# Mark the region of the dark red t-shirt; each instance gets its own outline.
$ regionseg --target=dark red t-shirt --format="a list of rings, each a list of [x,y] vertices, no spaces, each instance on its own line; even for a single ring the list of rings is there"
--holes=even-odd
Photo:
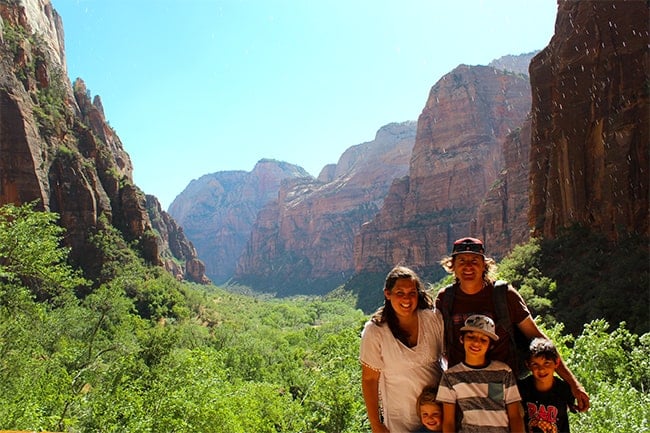
[[[470,295],[463,292],[457,284],[454,297],[452,310],[453,334],[451,339],[452,345],[447,350],[448,368],[464,360],[464,350],[460,338],[460,329],[468,317],[474,314],[480,314],[488,316],[497,322],[496,318],[493,291],[493,285],[488,285],[476,294]],[[511,323],[515,326],[528,317],[530,313],[525,302],[521,296],[513,287],[509,285],[506,296]],[[497,325],[496,334],[500,337],[488,354],[490,360],[498,360],[509,364],[510,338],[506,329]],[[438,294],[435,301],[435,305],[445,316],[445,311],[442,305],[442,300],[447,289],[443,288]],[[444,317],[445,322],[450,319],[448,317]],[[514,365],[509,367],[515,369]]]

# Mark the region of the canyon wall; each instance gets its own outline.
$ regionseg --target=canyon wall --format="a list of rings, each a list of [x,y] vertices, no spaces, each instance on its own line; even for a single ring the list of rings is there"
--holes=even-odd
[[[555,33],[548,46],[532,60],[530,70],[532,91],[531,184],[529,223],[538,234],[553,238],[561,228],[577,223],[583,224],[614,239],[621,233],[636,233],[649,236],[649,149],[650,133],[649,82],[649,7],[646,1],[559,1]]]
[[[117,228],[125,240],[136,246],[143,258],[150,263],[163,266],[180,278],[187,278],[197,282],[208,282],[197,266],[198,260],[189,241],[180,235],[178,241],[186,244],[184,256],[174,256],[168,244],[155,233],[149,215],[145,194],[133,183],[131,161],[118,136],[105,119],[101,99],[97,96],[92,100],[84,82],[78,78],[72,85],[67,76],[62,21],[48,0],[23,0],[0,3],[0,15],[2,32],[0,70],[0,204],[20,204],[35,202],[37,209],[55,212],[60,215],[60,224],[66,229],[65,242],[71,249],[71,259],[82,267],[88,277],[95,278],[101,267],[101,254],[90,240],[92,235],[110,226]],[[194,270],[186,275],[187,265]]]
[[[503,144],[508,136],[520,128],[528,115],[530,104],[530,89],[527,76],[484,66],[471,66],[461,65],[440,79],[432,88],[425,106],[418,120],[418,128],[408,176],[395,181],[377,217],[363,226],[355,241],[355,272],[383,272],[398,263],[408,264],[426,274],[439,267],[438,261],[449,252],[454,240],[466,235],[477,235],[479,207],[495,184],[504,167]],[[521,220],[509,222],[517,232],[525,231]]]

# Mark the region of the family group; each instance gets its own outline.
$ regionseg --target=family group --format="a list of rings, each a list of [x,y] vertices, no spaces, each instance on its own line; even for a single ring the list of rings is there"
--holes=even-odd
[[[484,244],[479,238],[465,237],[454,242],[451,254],[440,262],[443,268],[455,277],[455,283],[441,289],[434,299],[424,287],[418,275],[409,267],[397,266],[387,274],[383,291],[385,302],[366,323],[361,335],[360,358],[362,373],[362,392],[372,433],[418,433],[422,432],[467,433],[569,433],[568,410],[585,411],[589,409],[589,396],[563,360],[552,341],[537,326],[523,298],[513,286],[505,282],[495,280],[496,262],[485,254]],[[515,342],[515,332],[522,334],[527,342],[524,362],[519,362]]]

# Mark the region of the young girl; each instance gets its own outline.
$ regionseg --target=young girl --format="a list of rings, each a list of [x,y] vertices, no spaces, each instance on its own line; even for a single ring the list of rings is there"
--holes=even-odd
[[[426,386],[418,398],[416,406],[417,412],[420,418],[422,425],[415,433],[442,432],[442,405],[436,401],[437,387],[431,386]]]

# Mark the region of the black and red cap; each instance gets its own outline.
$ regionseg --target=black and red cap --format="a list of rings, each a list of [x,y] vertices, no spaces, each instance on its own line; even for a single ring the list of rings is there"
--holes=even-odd
[[[463,253],[471,253],[485,256],[485,251],[483,243],[480,239],[470,237],[466,237],[457,240],[453,243],[452,256]]]

